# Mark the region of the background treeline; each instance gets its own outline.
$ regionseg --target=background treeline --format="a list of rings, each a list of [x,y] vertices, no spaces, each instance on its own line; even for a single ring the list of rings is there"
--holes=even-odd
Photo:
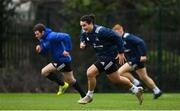
[[[52,92],[56,91],[57,86],[40,75],[41,68],[47,64],[50,60],[36,54],[34,48],[38,42],[34,37],[32,30],[33,25],[40,22],[45,24],[49,27],[56,31],[61,31],[69,33],[71,36],[73,44],[73,49],[71,53],[74,61],[72,63],[75,75],[79,82],[82,84],[83,88],[87,89],[86,69],[94,62],[95,58],[94,52],[91,48],[83,51],[79,49],[79,37],[80,31],[79,20],[82,15],[93,13],[96,15],[96,23],[110,28],[117,23],[122,24],[127,32],[129,32],[139,36],[144,39],[147,44],[148,52],[148,57],[147,68],[150,75],[164,91],[174,92],[173,91],[179,92],[180,90],[180,47],[179,43],[180,39],[180,15],[179,11],[180,4],[180,0],[139,0],[141,1],[133,0],[60,0],[21,0],[17,3],[15,3],[11,0],[1,0],[0,3],[0,73],[0,92]],[[98,84],[95,92],[115,92],[124,91],[123,88],[114,85],[108,81],[104,73],[98,77]]]

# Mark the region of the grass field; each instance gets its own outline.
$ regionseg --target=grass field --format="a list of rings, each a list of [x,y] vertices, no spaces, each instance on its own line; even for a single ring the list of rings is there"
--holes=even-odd
[[[89,104],[83,105],[78,104],[77,101],[80,97],[78,94],[68,93],[65,94],[60,96],[50,93],[51,94],[37,93],[10,93],[4,94],[6,93],[0,93],[0,110],[180,110],[180,94],[171,93],[165,94],[157,100],[153,100],[152,98],[152,94],[145,93],[144,96],[144,101],[142,105],[139,105],[134,95],[127,93],[119,93],[121,94],[115,93],[102,93],[100,94],[98,93],[94,95],[94,100],[93,102]]]

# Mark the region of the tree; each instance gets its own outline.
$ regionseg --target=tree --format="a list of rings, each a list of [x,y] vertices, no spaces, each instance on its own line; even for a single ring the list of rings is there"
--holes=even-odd
[[[3,42],[5,41],[4,37],[4,33],[7,29],[9,24],[10,24],[10,18],[14,13],[14,8],[13,6],[11,7],[12,0],[1,0],[0,3],[0,30],[1,28],[0,33],[0,67],[2,67],[4,63],[4,59],[2,49]]]

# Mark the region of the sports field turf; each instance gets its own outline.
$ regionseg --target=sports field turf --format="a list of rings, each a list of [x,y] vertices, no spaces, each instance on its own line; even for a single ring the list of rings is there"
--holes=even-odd
[[[153,100],[152,98],[152,94],[145,93],[144,96],[144,101],[142,105],[139,105],[137,100],[135,96],[129,93],[95,93],[93,102],[85,105],[81,105],[77,103],[77,100],[81,97],[77,94],[69,93],[65,93],[64,95],[58,96],[55,94],[49,93],[51,94],[37,93],[0,93],[0,110],[58,110],[109,110],[180,110],[180,94],[176,93],[177,94],[173,93],[164,94],[157,100]]]

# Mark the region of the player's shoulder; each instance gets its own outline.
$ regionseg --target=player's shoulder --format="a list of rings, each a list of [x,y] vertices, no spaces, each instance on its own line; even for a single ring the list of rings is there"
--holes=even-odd
[[[95,25],[95,33],[100,33],[103,29],[104,27],[99,25]]]
[[[56,36],[57,34],[57,32],[53,32],[52,30],[52,32],[48,34],[47,39],[50,39]]]
[[[95,25],[96,29],[95,28],[95,33],[103,33],[109,30],[107,29],[109,28],[103,27],[105,26]]]
[[[135,41],[144,42],[144,40],[138,36],[133,34],[127,33],[125,33],[124,36],[124,38],[128,39],[126,40],[131,40]]]
[[[142,39],[142,38],[136,35],[132,34],[129,35],[129,36],[135,39],[143,40]]]

